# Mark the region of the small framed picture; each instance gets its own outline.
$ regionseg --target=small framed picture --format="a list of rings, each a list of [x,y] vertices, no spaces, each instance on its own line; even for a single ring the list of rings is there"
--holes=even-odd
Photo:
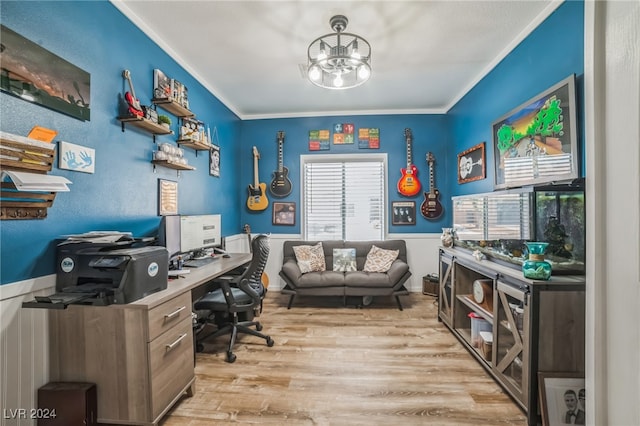
[[[273,210],[272,225],[283,225],[294,226],[296,217],[296,206],[295,202],[273,202]]]
[[[210,167],[209,172],[211,176],[220,177],[220,146],[216,145],[211,145],[209,162]]]
[[[458,184],[484,179],[486,176],[485,151],[485,142],[480,143],[458,154]]]
[[[539,396],[540,406],[543,422],[543,426],[560,426],[568,424],[585,424],[585,420],[587,411],[585,404],[585,381],[584,374],[578,373],[552,373],[538,372],[539,387]]]
[[[415,225],[416,219],[416,212],[415,207],[416,205],[414,201],[393,201],[392,204],[392,225]]]
[[[162,179],[158,179],[158,215],[162,216],[169,215],[178,215],[178,182]]]

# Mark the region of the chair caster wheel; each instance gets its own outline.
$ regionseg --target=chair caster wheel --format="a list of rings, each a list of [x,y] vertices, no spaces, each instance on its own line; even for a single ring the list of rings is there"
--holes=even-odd
[[[196,343],[196,352],[203,352],[204,350],[204,345],[202,343],[198,343],[197,345]]]
[[[236,358],[237,358],[236,355],[229,351],[230,352],[227,352],[226,362],[231,363],[235,362]]]
[[[256,324],[256,329],[257,331],[261,331],[263,328],[263,326],[259,323]]]
[[[268,335],[267,340],[267,346],[270,347],[274,346],[274,340],[270,337]]]

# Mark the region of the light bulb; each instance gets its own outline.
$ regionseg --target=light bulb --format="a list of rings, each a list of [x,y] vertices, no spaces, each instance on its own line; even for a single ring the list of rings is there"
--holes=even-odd
[[[309,78],[314,81],[317,81],[320,77],[320,71],[318,67],[316,66],[314,66],[310,68],[309,73]]]
[[[343,79],[342,79],[340,74],[338,74],[334,80],[334,86],[337,87],[342,87],[343,83]]]
[[[369,68],[365,65],[361,65],[358,69],[358,75],[361,79],[365,79],[369,78],[370,74],[370,72]]]

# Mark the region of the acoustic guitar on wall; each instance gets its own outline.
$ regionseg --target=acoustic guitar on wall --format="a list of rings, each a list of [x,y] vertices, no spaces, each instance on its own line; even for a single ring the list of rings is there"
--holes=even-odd
[[[417,167],[412,162],[412,155],[411,151],[412,141],[412,131],[407,127],[404,132],[406,142],[407,154],[407,167],[401,169],[402,176],[398,182],[397,187],[399,193],[404,196],[411,197],[417,195],[422,188],[417,176]]]
[[[260,154],[255,146],[253,148],[254,174],[254,184],[248,186],[249,195],[247,201],[248,208],[253,211],[260,211],[265,210],[268,206],[268,201],[266,193],[266,184],[259,181],[258,162]]]
[[[273,178],[269,188],[273,196],[281,198],[289,195],[292,190],[292,184],[288,176],[289,171],[283,164],[283,147],[285,135],[285,131],[278,131],[277,135],[278,151],[278,168],[273,174]]]
[[[440,192],[435,188],[434,177],[434,168],[435,158],[430,151],[427,155],[426,160],[429,167],[429,192],[424,192],[424,200],[421,206],[421,214],[428,219],[435,219],[441,216],[443,212],[443,207],[439,199]]]

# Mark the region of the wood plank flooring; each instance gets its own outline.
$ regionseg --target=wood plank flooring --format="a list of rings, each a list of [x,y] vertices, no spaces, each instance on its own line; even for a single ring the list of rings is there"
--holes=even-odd
[[[297,298],[291,310],[287,310],[288,296],[270,291],[265,300],[263,314],[259,317],[266,331],[276,342],[270,349],[262,339],[247,335],[240,336],[234,350],[238,360],[231,365],[224,361],[228,337],[215,339],[196,357],[196,394],[192,397],[183,397],[162,421],[161,426],[187,425],[196,426],[225,424],[360,425],[424,424],[443,425],[526,425],[525,415],[442,324],[437,321],[437,307],[432,297],[416,293],[402,297],[404,311],[398,310],[394,298],[376,297],[370,306],[357,308],[360,298],[349,299],[345,308],[341,297]]]

